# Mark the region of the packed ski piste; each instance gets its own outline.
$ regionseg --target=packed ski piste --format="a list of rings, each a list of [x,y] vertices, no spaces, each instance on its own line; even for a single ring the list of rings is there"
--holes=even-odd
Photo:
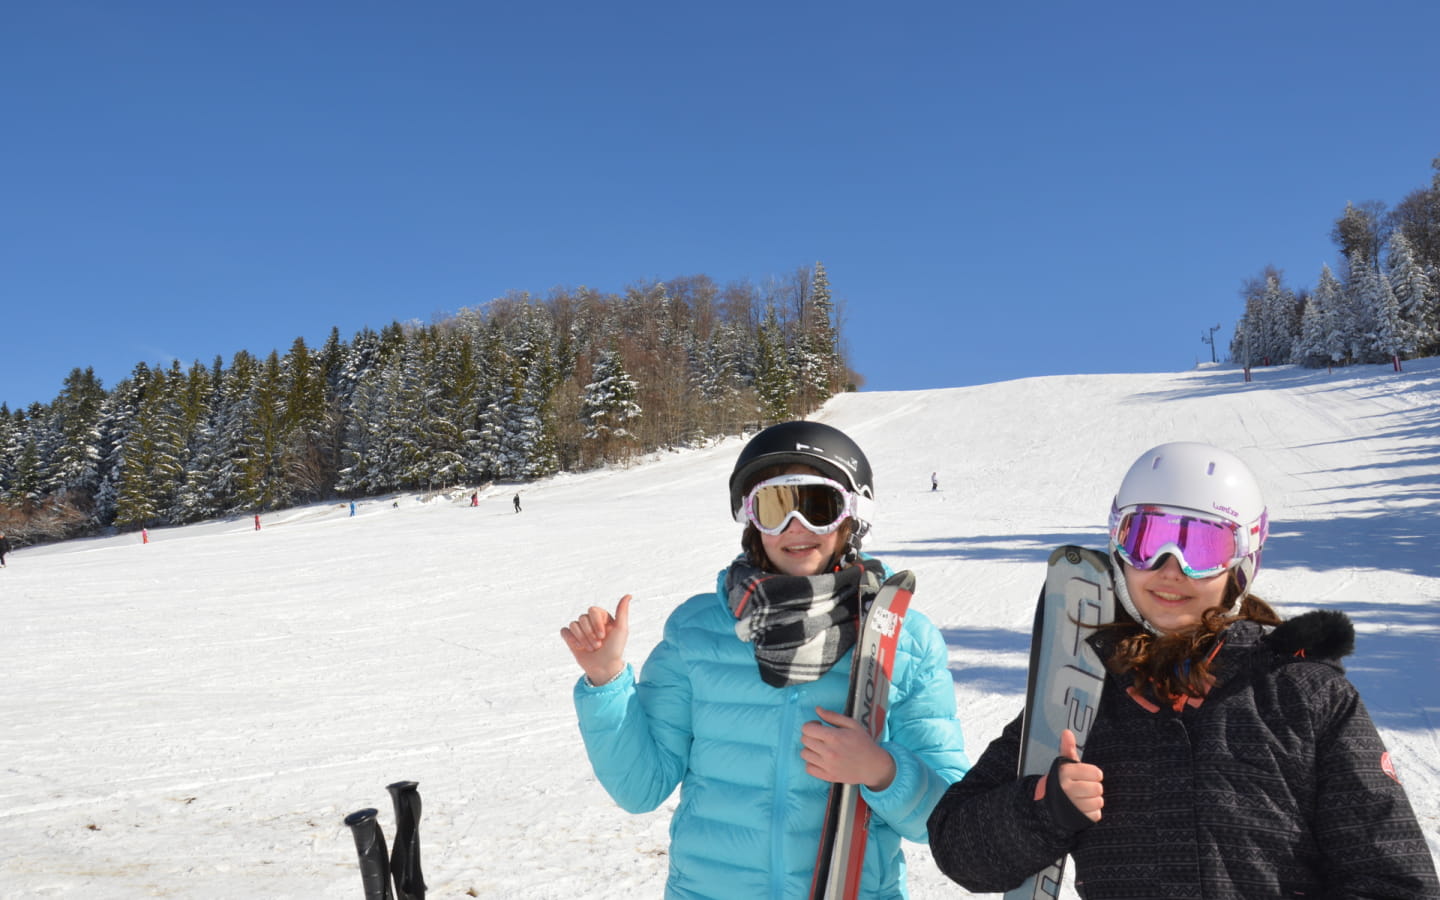
[[[549,480],[526,488],[538,500],[523,518],[467,488],[451,497],[391,497],[267,516],[263,532],[246,519],[19,551],[5,571],[8,634],[0,638],[12,717],[47,725],[5,738],[2,884],[16,896],[236,896],[288,863],[295,887],[260,887],[269,896],[400,898],[433,896],[928,897],[1343,896],[1436,898],[1437,782],[1433,761],[1437,572],[1427,456],[1440,439],[1435,413],[1440,371],[1423,369],[1389,379],[1297,373],[1232,389],[1221,373],[1076,379],[1075,391],[1116,423],[1108,443],[1015,442],[1015,422],[965,434],[964,455],[933,458],[888,436],[930,403],[930,395],[838,398],[815,422],[792,422],[639,470]],[[975,422],[977,409],[1072,408],[1064,380],[1040,379],[933,395]],[[371,559],[405,573],[377,593]],[[419,783],[428,785],[422,876]],[[241,874],[225,836],[255,861]],[[283,835],[307,836],[300,865]],[[466,546],[479,565],[443,566]],[[483,494],[509,502],[515,486],[498,485]]]

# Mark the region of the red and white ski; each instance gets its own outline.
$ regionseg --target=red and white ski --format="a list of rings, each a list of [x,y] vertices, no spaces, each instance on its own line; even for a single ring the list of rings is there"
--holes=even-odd
[[[1111,571],[1103,552],[1066,544],[1051,553],[1044,590],[1037,606],[1031,645],[1029,674],[1021,740],[1020,776],[1047,773],[1058,751],[1061,732],[1067,728],[1075,734],[1078,751],[1082,752],[1097,714],[1105,675],[1103,665],[1086,640],[1096,626],[1113,620],[1114,598]],[[1062,858],[1004,894],[1005,900],[1040,900],[1058,897],[1066,859]]]
[[[896,650],[915,582],[913,572],[901,571],[884,582],[867,612],[854,649],[850,686],[844,714],[858,720],[877,741],[883,733]],[[837,784],[831,787],[810,895],[813,900],[851,900],[858,896],[871,814],[858,785]]]

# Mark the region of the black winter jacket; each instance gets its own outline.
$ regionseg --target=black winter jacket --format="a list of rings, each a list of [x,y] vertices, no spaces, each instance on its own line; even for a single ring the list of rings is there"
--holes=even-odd
[[[1104,808],[1100,822],[1073,832],[1033,797],[1039,775],[1016,779],[1021,720],[1011,722],[961,782],[952,785],[929,818],[930,849],[943,872],[973,892],[1005,891],[1068,852],[1074,857],[1076,889],[1087,900],[1126,898],[1440,898],[1433,858],[1375,727],[1338,660],[1353,648],[1353,626],[1340,612],[1314,612],[1284,623],[1269,634],[1248,620],[1229,627],[1213,668],[1218,682],[1200,705],[1148,710],[1127,694],[1128,680],[1109,675],[1083,758],[1104,772]],[[1103,659],[1111,648],[1092,638]]]

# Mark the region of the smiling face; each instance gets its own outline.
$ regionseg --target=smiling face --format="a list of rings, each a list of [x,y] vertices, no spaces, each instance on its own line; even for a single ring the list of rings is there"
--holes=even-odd
[[[1229,573],[1225,572],[1206,578],[1194,579],[1185,576],[1174,555],[1166,555],[1163,565],[1149,570],[1139,570],[1128,564],[1123,565],[1126,585],[1137,611],[1158,630],[1166,633],[1175,632],[1200,623],[1204,610],[1221,606],[1224,599]]]
[[[836,553],[842,530],[823,535],[817,535],[807,529],[797,519],[793,519],[785,531],[779,535],[760,534],[761,540],[767,557],[775,569],[783,574],[804,576],[817,575],[827,570]]]

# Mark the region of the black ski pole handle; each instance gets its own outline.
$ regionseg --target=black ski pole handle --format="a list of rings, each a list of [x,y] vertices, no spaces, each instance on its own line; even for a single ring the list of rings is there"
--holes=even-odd
[[[390,886],[389,862],[383,833],[376,818],[377,810],[372,807],[351,813],[343,822],[352,829],[358,855],[365,900],[394,900]]]
[[[424,900],[426,889],[421,869],[418,823],[422,806],[417,781],[401,781],[386,786],[393,800],[396,830],[391,861],[391,868],[397,900]]]

